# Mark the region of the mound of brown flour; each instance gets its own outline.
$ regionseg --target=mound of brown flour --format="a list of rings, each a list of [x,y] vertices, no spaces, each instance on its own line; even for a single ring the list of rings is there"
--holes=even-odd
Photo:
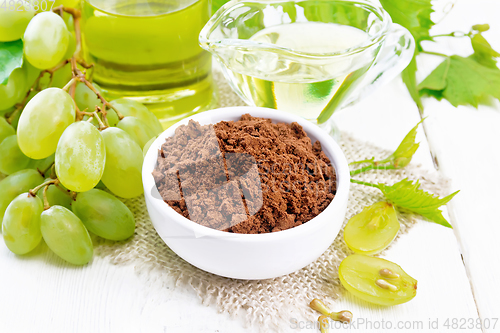
[[[334,197],[336,186],[335,173],[328,158],[323,154],[319,141],[313,144],[300,125],[296,123],[288,124],[282,123],[274,124],[268,119],[253,117],[247,114],[242,116],[239,121],[221,122],[214,125],[201,126],[198,122],[191,121],[188,125],[178,127],[174,136],[167,139],[158,156],[158,163],[153,173],[159,191],[163,199],[180,214],[200,224],[213,228],[230,232],[243,233],[265,233],[289,229],[309,221],[325,209]]]

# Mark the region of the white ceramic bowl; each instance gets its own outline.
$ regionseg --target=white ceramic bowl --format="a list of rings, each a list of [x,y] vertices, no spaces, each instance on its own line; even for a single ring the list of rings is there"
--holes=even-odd
[[[145,158],[142,171],[146,204],[155,229],[164,241],[177,255],[198,268],[221,276],[240,279],[266,279],[281,276],[298,270],[314,261],[332,244],[340,229],[345,216],[350,184],[350,178],[348,164],[344,155],[337,143],[317,126],[298,116],[277,110],[255,107],[230,107],[203,112],[182,120],[169,128],[158,137],[151,146]],[[176,128],[187,123],[191,119],[198,121],[202,125],[218,123],[220,121],[238,120],[245,112],[257,117],[271,118],[274,122],[299,123],[314,143],[317,139],[321,142],[323,151],[333,164],[337,175],[337,192],[333,200],[323,212],[304,224],[288,230],[264,234],[241,234],[229,233],[202,226],[180,215],[161,199],[152,174],[156,164],[158,150],[168,137],[173,136]]]

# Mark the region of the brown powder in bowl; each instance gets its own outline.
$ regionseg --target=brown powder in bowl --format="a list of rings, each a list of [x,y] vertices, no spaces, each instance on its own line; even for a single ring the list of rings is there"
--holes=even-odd
[[[336,189],[336,177],[332,165],[321,149],[321,145],[318,141],[313,144],[299,124],[272,123],[269,119],[258,118],[245,114],[239,121],[221,122],[214,125],[201,126],[198,122],[190,121],[188,125],[178,127],[173,137],[168,138],[159,153],[157,165],[153,173],[158,189],[163,199],[180,214],[202,225],[221,230],[238,233],[265,233],[289,229],[307,222],[323,211],[333,199]]]

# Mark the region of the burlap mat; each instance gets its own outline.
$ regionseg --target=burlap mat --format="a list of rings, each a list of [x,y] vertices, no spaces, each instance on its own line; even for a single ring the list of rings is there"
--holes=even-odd
[[[203,271],[190,265],[168,248],[155,231],[150,221],[143,197],[133,199],[125,201],[135,215],[137,225],[135,236],[127,242],[115,243],[100,240],[96,250],[99,255],[108,257],[112,263],[119,265],[134,263],[137,271],[148,284],[157,284],[166,279],[175,279],[177,285],[185,285],[194,289],[203,303],[215,307],[221,312],[226,312],[232,315],[244,313],[244,322],[248,325],[257,325],[264,331],[278,331],[290,326],[290,318],[315,320],[318,315],[308,308],[308,303],[314,298],[321,298],[332,306],[343,293],[338,277],[338,264],[351,252],[344,245],[342,231],[328,250],[317,260],[303,269],[292,274],[271,280],[255,281],[247,281],[224,278]],[[436,174],[430,174],[411,164],[403,170],[369,172],[357,178],[374,183],[381,182],[392,184],[406,177],[416,180],[420,178],[423,188],[441,195],[446,194],[447,184]],[[390,153],[368,143],[357,140],[346,133],[342,133],[341,146],[349,162],[374,157],[378,159],[386,156]],[[363,207],[384,199],[378,190],[360,185],[352,184],[345,223],[352,216],[360,212]],[[216,73],[215,77],[220,90],[220,106],[235,106],[244,104],[232,91],[220,74]],[[400,235],[406,233],[417,220],[410,216],[402,214]]]

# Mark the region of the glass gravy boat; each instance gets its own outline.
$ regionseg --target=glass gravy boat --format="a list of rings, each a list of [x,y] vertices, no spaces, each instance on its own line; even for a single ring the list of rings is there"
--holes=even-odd
[[[212,53],[219,62],[225,76],[236,93],[249,105],[279,109],[293,113],[320,124],[325,123],[334,112],[366,96],[377,87],[397,76],[411,61],[415,47],[415,42],[409,31],[392,21],[388,13],[380,6],[364,0],[280,0],[274,1],[245,0],[229,2],[217,11],[201,31],[199,40],[202,47]]]

